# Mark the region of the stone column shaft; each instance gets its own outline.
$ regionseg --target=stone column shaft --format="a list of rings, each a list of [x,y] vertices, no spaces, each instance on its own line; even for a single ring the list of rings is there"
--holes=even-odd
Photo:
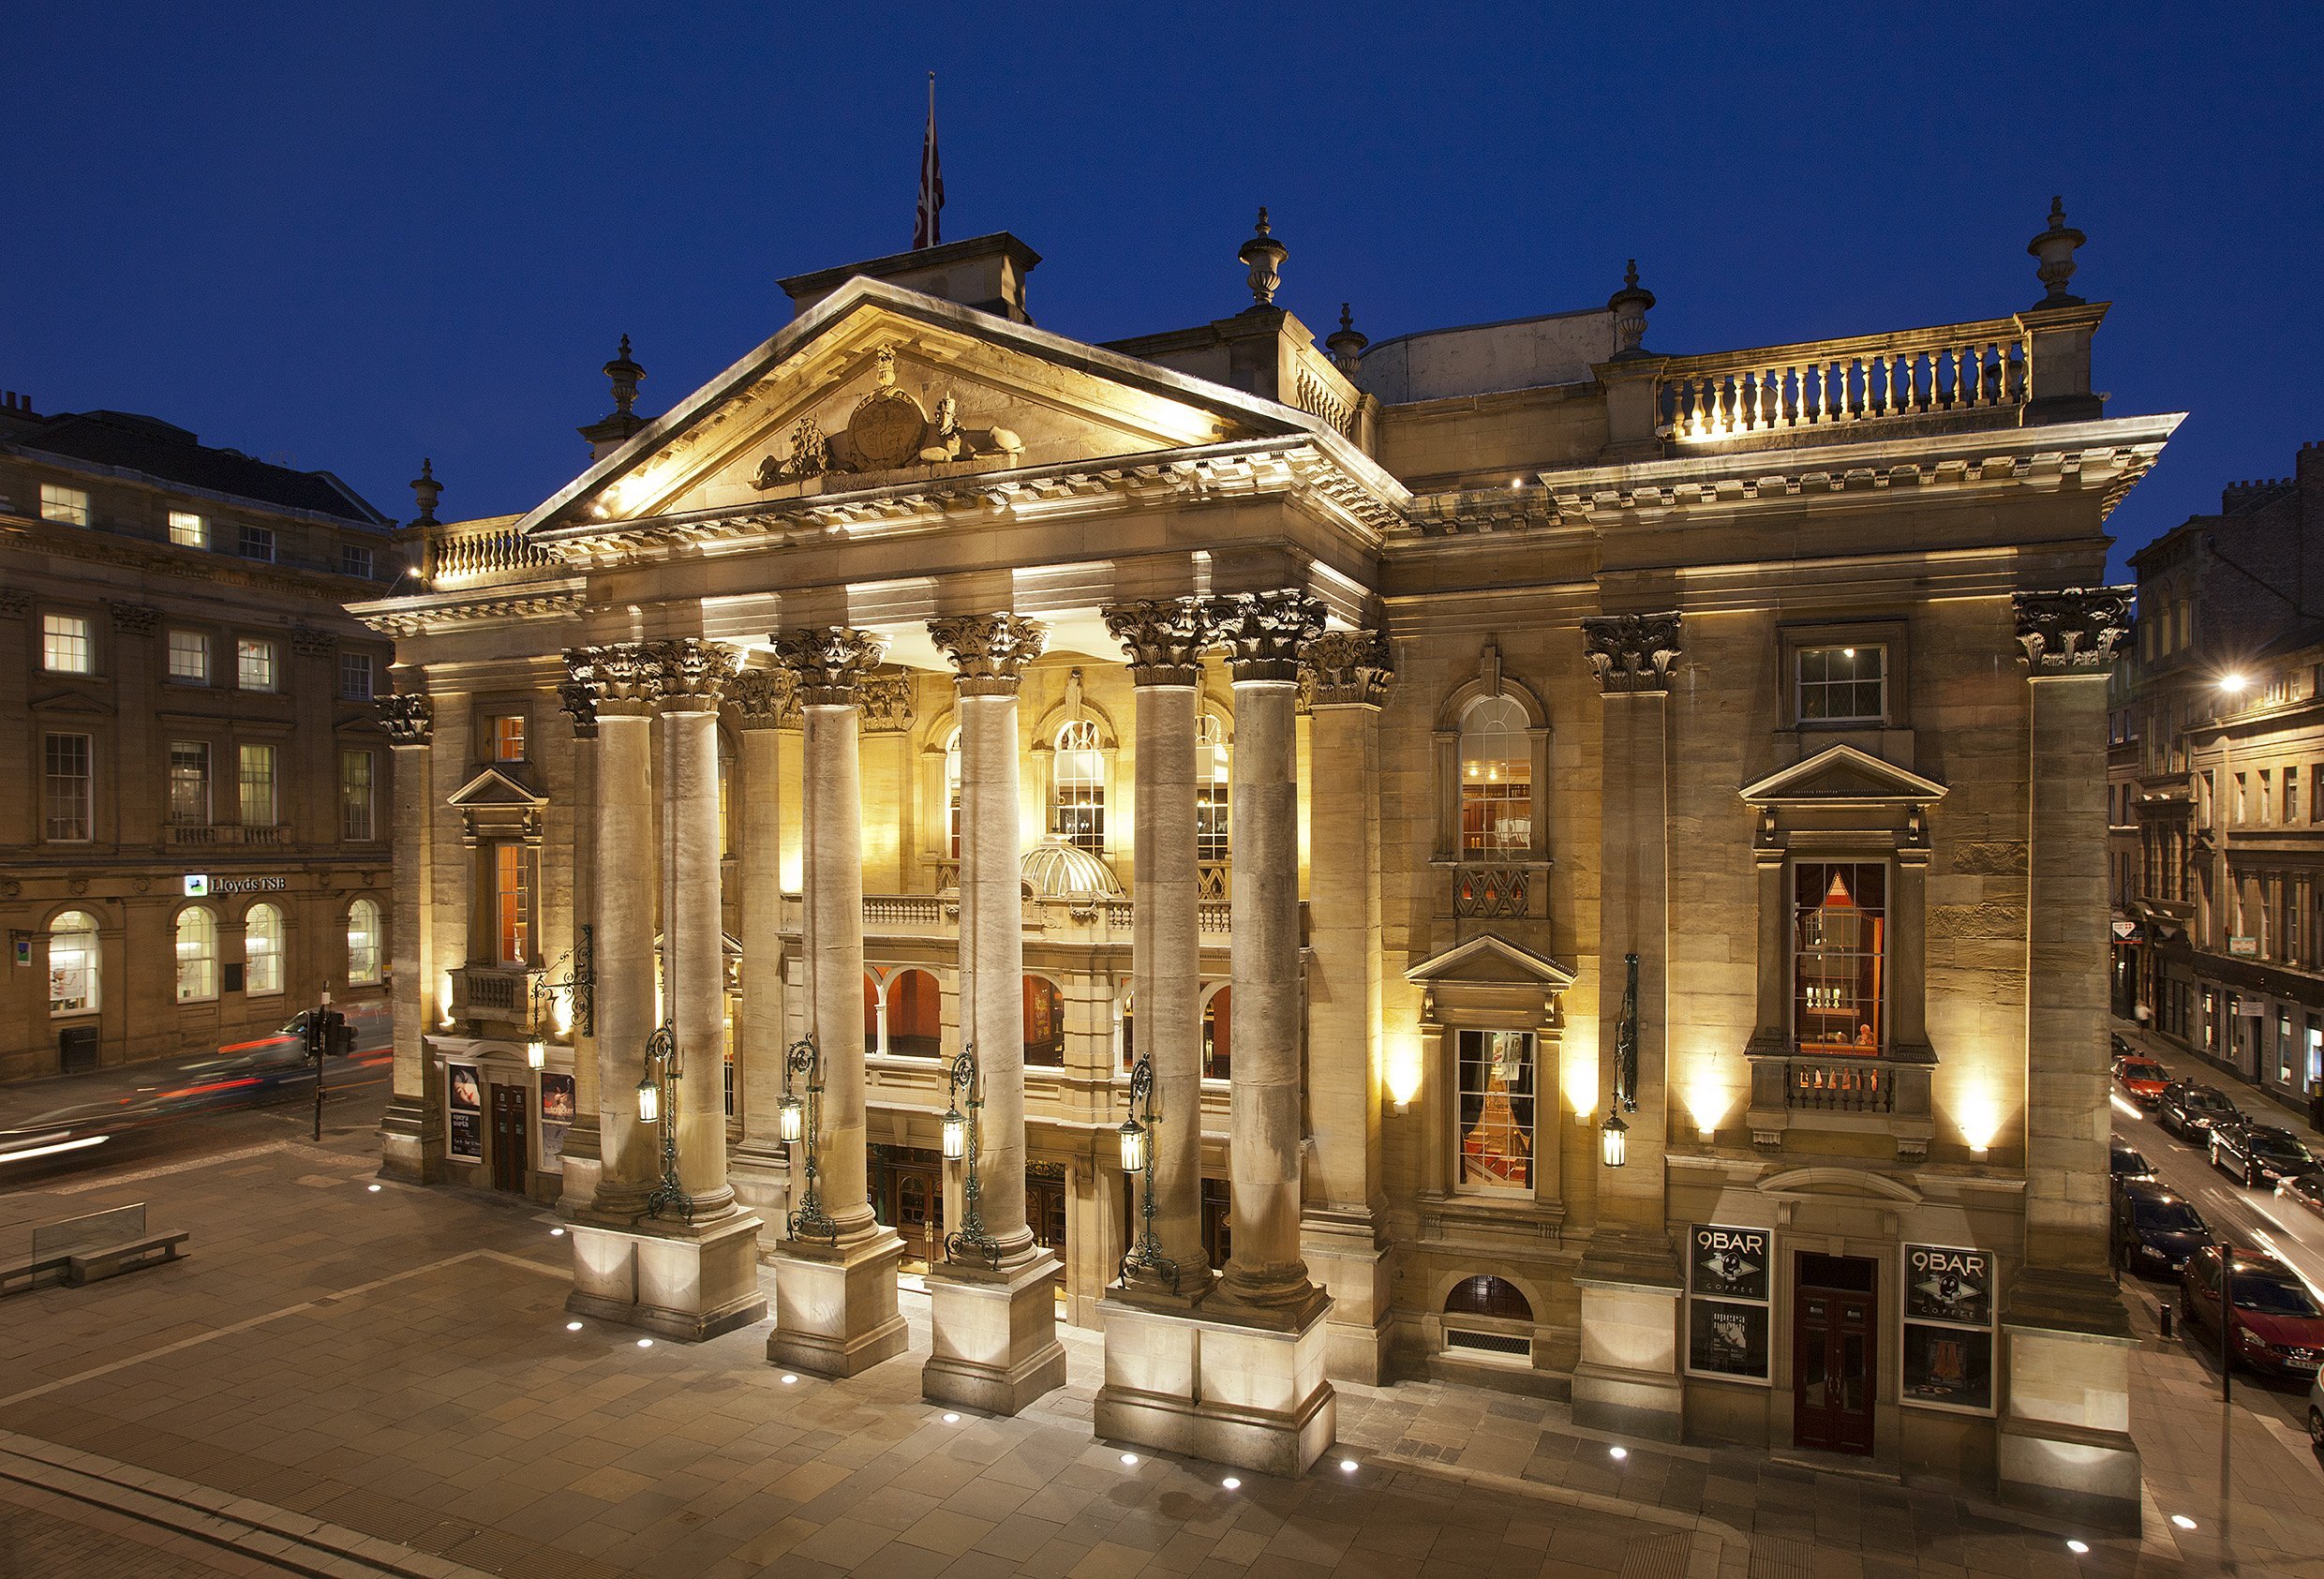
[[[679,1175],[699,1223],[731,1212],[735,1197],[727,1180],[723,1078],[725,1007],[717,727],[719,685],[734,661],[729,650],[698,641],[665,643],[663,693],[659,705],[664,753],[664,991],[684,1072],[678,1088],[678,1153]]]
[[[425,1032],[433,1020],[432,807],[436,804],[430,781],[431,706],[425,694],[398,693],[379,698],[379,709],[392,743],[395,861],[390,949],[394,1052],[392,1095],[383,1125],[382,1174],[414,1183],[431,1183],[441,1177],[444,1140],[440,1082],[425,1046]]]
[[[592,1212],[601,1216],[635,1217],[657,1169],[654,1131],[637,1120],[635,1091],[648,1041],[655,1028],[654,899],[656,860],[649,782],[650,721],[641,705],[600,701],[597,822],[597,1017],[602,1173]]]
[[[840,1226],[842,1236],[868,1231],[874,1224],[868,1199],[865,1106],[861,835],[857,713],[853,706],[809,702],[804,734],[806,839],[810,862],[806,927],[813,1026],[824,1082],[818,1145],[819,1183],[824,1208]]]
[[[974,910],[974,926],[964,926],[962,959],[971,996],[972,1033],[981,1079],[979,1204],[985,1229],[1002,1244],[1005,1263],[1031,1255],[1034,1245],[1025,1214],[1024,1061],[1021,995],[1023,966],[1017,703],[1013,681],[1006,693],[961,694],[962,839],[961,888],[963,922]]]
[[[790,698],[790,677],[783,670],[753,669],[737,674],[727,689],[727,699],[737,707],[740,718],[742,1004],[737,1053],[744,1137],[738,1149],[770,1167],[780,1158],[779,1116],[785,1042],[784,961],[781,930],[782,714]]]

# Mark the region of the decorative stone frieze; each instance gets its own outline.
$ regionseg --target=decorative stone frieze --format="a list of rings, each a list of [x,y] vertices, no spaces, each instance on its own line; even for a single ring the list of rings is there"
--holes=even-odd
[[[1669,665],[1682,651],[1680,613],[1671,612],[1652,615],[1626,614],[1586,618],[1582,620],[1587,654],[1605,693],[1664,692],[1669,688]]]
[[[2014,594],[2016,632],[2031,673],[2034,677],[2077,674],[2103,675],[2108,671],[2130,632],[2129,590],[2099,588]]]
[[[746,730],[798,726],[800,721],[797,698],[797,678],[791,671],[778,667],[740,669],[725,685],[724,698],[737,711],[740,726]]]
[[[1134,686],[1194,686],[1199,679],[1201,653],[1212,638],[1203,603],[1195,598],[1142,600],[1108,607],[1102,613],[1110,633],[1123,645],[1129,657]]]
[[[1013,695],[1018,693],[1025,665],[1041,655],[1046,646],[1047,626],[1013,614],[994,614],[931,621],[929,627],[932,640],[949,655],[956,668],[959,693],[962,695]]]
[[[110,601],[107,605],[114,629],[124,635],[149,636],[156,628],[159,618],[159,609],[153,605],[122,601]]]
[[[575,739],[594,739],[597,736],[596,694],[588,678],[574,675],[559,686],[559,708],[571,718]],[[567,659],[570,676],[574,656],[568,652]]]
[[[660,686],[653,705],[661,712],[716,712],[723,687],[737,666],[735,649],[720,643],[695,637],[649,643],[652,656],[660,670]]]
[[[778,663],[798,676],[798,697],[803,706],[853,706],[857,703],[859,689],[885,658],[886,641],[872,632],[844,627],[808,627],[774,635],[773,641]]]
[[[1394,671],[1393,653],[1385,634],[1378,630],[1328,631],[1310,639],[1302,650],[1303,697],[1306,706],[1358,705],[1378,707],[1383,702]]]
[[[337,637],[331,633],[312,627],[297,626],[292,629],[290,639],[294,654],[305,657],[327,657],[335,652],[338,645]]]
[[[391,693],[373,699],[382,725],[394,747],[425,747],[432,740],[432,703],[425,694],[417,693]]]
[[[1236,681],[1267,680],[1296,681],[1299,676],[1301,648],[1323,631],[1324,606],[1319,599],[1296,589],[1223,595],[1210,599],[1205,611],[1214,643],[1226,648],[1230,674]]]

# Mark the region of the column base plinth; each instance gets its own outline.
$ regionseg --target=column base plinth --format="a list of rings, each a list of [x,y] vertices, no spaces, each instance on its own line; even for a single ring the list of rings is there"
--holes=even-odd
[[[777,1325],[767,1343],[770,1363],[833,1378],[849,1378],[906,1351],[909,1333],[898,1308],[897,1275],[904,1246],[892,1231],[884,1229],[833,1248],[797,1239],[784,1240],[771,1258],[775,1269]]]
[[[1327,1320],[1326,1374],[1331,1379],[1377,1386],[1389,1378],[1392,1252],[1381,1243],[1378,1227],[1369,1212],[1344,1213],[1310,1210],[1303,1218],[1301,1246],[1309,1273],[1332,1299]]]
[[[2136,1532],[2140,1523],[2141,1460],[2129,1433],[2129,1367],[2136,1345],[2118,1292],[2106,1275],[2030,1267],[2019,1273],[2001,1318],[2008,1402],[1998,1433],[1998,1493],[2004,1503],[2064,1516],[2112,1531]]]
[[[675,1223],[667,1233],[644,1226],[618,1228],[575,1219],[571,1230],[574,1258],[574,1287],[565,1304],[570,1313],[637,1328],[683,1341],[701,1341],[761,1319],[768,1304],[756,1278],[757,1218],[740,1214],[691,1232]]]
[[[1324,1374],[1327,1302],[1318,1289],[1304,1320],[1275,1321],[1281,1312],[1223,1308],[1214,1294],[1197,1313],[1178,1311],[1109,1289],[1105,1300],[1105,1382],[1095,1400],[1095,1430],[1099,1437],[1266,1473],[1296,1477],[1325,1452],[1336,1437],[1336,1397]]]
[[[1574,1423],[1653,1440],[1679,1441],[1684,1433],[1684,1388],[1679,1366],[1678,1329],[1682,1290],[1669,1241],[1602,1233],[1594,1239],[1574,1278],[1580,1292],[1581,1353],[1572,1379],[1572,1408]]]
[[[926,1279],[931,1303],[931,1356],[923,1368],[923,1395],[929,1402],[950,1404],[998,1415],[1013,1415],[1065,1380],[1065,1355],[1055,1334],[1055,1280],[1062,1263],[1044,1251],[1010,1269],[990,1272],[980,1267],[942,1266],[931,1269]]]
[[[409,1184],[432,1184],[443,1178],[444,1137],[433,1106],[419,1098],[400,1095],[391,1098],[381,1125],[382,1144],[380,1176]]]

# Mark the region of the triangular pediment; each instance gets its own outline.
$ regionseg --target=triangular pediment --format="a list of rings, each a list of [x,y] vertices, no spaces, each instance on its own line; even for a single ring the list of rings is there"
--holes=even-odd
[[[1407,969],[1407,979],[1416,983],[1461,983],[1541,986],[1558,992],[1571,987],[1576,976],[1551,960],[1486,933],[1452,947]]]
[[[522,532],[706,511],[732,511],[888,485],[1172,452],[1277,436],[1312,435],[1330,447],[1346,443],[1328,425],[1274,402],[885,282],[857,276],[647,426],[517,525]]]
[[[487,767],[447,798],[450,807],[470,810],[496,808],[531,808],[545,804],[546,797],[535,792],[499,767]]]
[[[1756,1187],[1762,1195],[1780,1200],[1848,1200],[1875,1202],[1885,1206],[1917,1206],[1923,1199],[1919,1191],[1905,1182],[1868,1169],[1832,1166],[1815,1166],[1791,1169],[1761,1179]]]
[[[30,704],[33,710],[46,714],[77,715],[95,717],[112,716],[116,709],[104,700],[75,692],[60,692],[35,700]]]
[[[1811,805],[1930,805],[1944,797],[1947,788],[1847,744],[1837,744],[1740,789],[1740,797],[1752,806]]]

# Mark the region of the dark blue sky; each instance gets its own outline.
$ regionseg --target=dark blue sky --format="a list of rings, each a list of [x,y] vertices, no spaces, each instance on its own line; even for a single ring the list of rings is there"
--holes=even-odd
[[[777,277],[909,246],[927,68],[938,70],[949,239],[1008,228],[1044,254],[1031,303],[1043,326],[1093,340],[1190,324],[1246,304],[1235,251],[1263,201],[1290,249],[1282,298],[1321,334],[1347,297],[1372,336],[1601,304],[1631,255],[1659,298],[1647,344],[1676,353],[2000,316],[2040,294],[2025,247],[2056,191],[2090,239],[2074,289],[2116,305],[2097,342],[2096,380],[2117,412],[2191,411],[2159,469],[2113,517],[2128,547],[2215,503],[2223,481],[2288,473],[2299,442],[2324,438],[2318,8],[1815,6],[1780,22],[1761,7],[1155,7],[1125,23],[1092,7],[312,6],[212,7],[14,7],[0,58],[7,308],[0,314],[0,381],[49,409],[143,410],[253,453],[333,469],[398,517],[420,455],[433,455],[450,516],[528,509],[586,462],[574,428],[608,409],[599,367],[626,331],[649,374],[640,409],[657,412],[788,320]]]

